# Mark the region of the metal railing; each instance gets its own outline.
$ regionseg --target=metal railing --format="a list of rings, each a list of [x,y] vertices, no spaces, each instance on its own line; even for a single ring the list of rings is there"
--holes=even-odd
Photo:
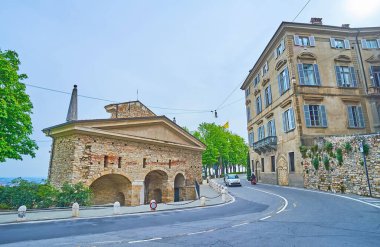
[[[254,143],[253,142],[253,147],[254,151],[259,153],[272,150],[276,150],[277,148],[277,136],[268,136]]]

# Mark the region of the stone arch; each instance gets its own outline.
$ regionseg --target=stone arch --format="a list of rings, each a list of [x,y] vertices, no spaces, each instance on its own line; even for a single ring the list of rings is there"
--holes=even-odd
[[[88,186],[90,186],[93,182],[101,177],[105,176],[106,175],[118,175],[122,176],[126,178],[130,181],[134,181],[133,180],[128,174],[121,172],[117,172],[111,171],[113,172],[107,171],[102,171],[96,175],[91,177],[85,181],[85,184]]]
[[[186,192],[185,185],[186,187],[185,176],[181,173],[177,173],[174,180],[174,201],[181,201],[186,200]]]
[[[173,188],[169,183],[168,176],[166,172],[161,170],[153,170],[146,174],[144,181],[145,191],[144,200],[147,205],[151,200],[156,200],[157,203],[172,201],[172,197],[170,196],[172,193],[172,188]]]
[[[277,181],[278,185],[284,186],[288,186],[289,184],[289,172],[288,163],[284,155],[279,155],[277,161]]]
[[[302,60],[317,60],[317,56],[313,53],[309,52],[304,52],[300,53],[297,57],[297,59]]]
[[[91,183],[90,188],[93,192],[94,197],[93,198],[93,202],[95,205],[106,204],[111,204],[115,202],[115,201],[119,201],[122,206],[126,205],[130,205],[131,201],[130,202],[131,196],[131,181],[125,176],[117,174],[107,174],[100,177],[96,179]]]

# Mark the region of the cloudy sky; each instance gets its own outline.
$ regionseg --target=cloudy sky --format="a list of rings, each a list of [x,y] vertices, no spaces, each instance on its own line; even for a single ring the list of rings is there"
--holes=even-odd
[[[60,1],[18,0],[1,0],[0,11],[0,50],[17,50],[22,63],[21,72],[30,76],[25,82],[35,86],[70,92],[74,83],[78,85],[79,94],[119,102],[135,100],[139,90],[139,99],[159,115],[166,115],[170,118],[176,117],[178,124],[194,131],[201,122],[230,123],[230,130],[246,138],[246,124],[244,94],[239,87],[275,31],[282,21],[292,21],[308,0],[245,1],[241,0],[187,1],[166,0],[156,1],[99,1],[71,0]],[[65,121],[70,95],[39,89],[28,85],[27,90],[34,106],[33,122],[34,130],[33,138],[38,142],[39,148],[35,159],[25,157],[23,161],[8,160],[0,165],[0,177],[37,176],[47,177],[51,140],[42,133],[42,129]],[[308,23],[311,17],[322,17],[324,24],[335,25],[350,23],[351,27],[376,26],[380,25],[380,0],[312,0],[295,21]],[[79,97],[79,119],[109,118],[103,107],[110,102]],[[219,117],[215,119],[210,111],[217,109]],[[174,108],[183,110],[165,109],[161,108]]]

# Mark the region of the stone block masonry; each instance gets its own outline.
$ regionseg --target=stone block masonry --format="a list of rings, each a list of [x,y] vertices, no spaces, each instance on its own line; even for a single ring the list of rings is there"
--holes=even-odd
[[[308,151],[307,156],[302,162],[304,169],[304,188],[318,189],[325,191],[329,191],[355,194],[363,196],[369,196],[369,192],[365,170],[363,163],[362,153],[359,150],[359,144],[363,139],[369,147],[369,152],[366,158],[370,184],[371,184],[372,194],[375,197],[380,197],[380,134],[373,134],[369,135],[339,136],[324,137],[315,142],[319,146],[318,152],[320,157],[318,170],[316,170],[313,164],[313,155],[311,151]],[[343,163],[340,165],[336,157],[336,152],[337,148],[341,148],[343,152]],[[328,141],[333,144],[333,150],[330,154],[322,149]],[[323,158],[328,156],[329,160],[328,167],[324,166]],[[347,149],[346,146],[352,148],[352,150]]]

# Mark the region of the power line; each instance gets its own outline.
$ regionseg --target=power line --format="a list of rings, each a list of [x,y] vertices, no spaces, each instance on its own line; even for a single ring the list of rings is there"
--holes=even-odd
[[[310,2],[312,0],[308,0],[304,6],[303,7],[298,13],[292,21],[293,23],[297,18],[302,12]]]
[[[221,108],[226,101],[231,97],[236,90],[240,87],[241,83],[239,83],[233,90],[222,102],[216,109],[217,110],[221,109]]]

